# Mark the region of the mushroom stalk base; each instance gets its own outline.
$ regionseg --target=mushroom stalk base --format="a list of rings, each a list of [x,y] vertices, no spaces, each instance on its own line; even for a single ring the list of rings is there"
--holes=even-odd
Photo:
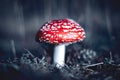
[[[65,44],[60,44],[62,45],[56,45],[54,49],[54,57],[53,62],[56,66],[58,68],[63,67],[65,62]]]

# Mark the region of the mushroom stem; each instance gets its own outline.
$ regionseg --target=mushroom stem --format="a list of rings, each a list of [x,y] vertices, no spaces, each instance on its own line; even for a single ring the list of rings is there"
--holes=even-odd
[[[54,49],[54,53],[53,62],[56,66],[58,68],[59,68],[64,66],[65,58],[65,44],[59,44],[61,45],[56,45]]]

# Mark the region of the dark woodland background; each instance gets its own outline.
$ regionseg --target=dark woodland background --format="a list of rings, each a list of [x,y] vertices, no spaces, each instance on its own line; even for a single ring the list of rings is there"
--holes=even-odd
[[[86,38],[83,42],[79,43],[75,43],[78,44],[86,45],[83,47],[92,49],[96,51],[98,55],[103,52],[103,55],[107,54],[111,51],[113,55],[120,55],[120,1],[118,0],[0,0],[0,61],[5,60],[9,58],[13,58],[15,54],[12,53],[16,53],[17,56],[22,55],[20,54],[24,52],[24,49],[27,49],[31,51],[34,55],[39,56],[43,54],[44,52],[44,47],[43,47],[35,41],[35,36],[40,27],[46,22],[50,20],[57,19],[66,18],[70,18],[76,21],[77,22],[85,29],[86,33]],[[15,50],[13,49],[13,45],[15,46]]]

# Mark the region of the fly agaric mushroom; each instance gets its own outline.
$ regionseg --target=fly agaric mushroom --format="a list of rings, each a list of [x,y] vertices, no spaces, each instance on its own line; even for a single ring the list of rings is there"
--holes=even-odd
[[[64,66],[65,62],[65,45],[68,44],[76,42],[81,41],[85,38],[85,32],[83,28],[76,22],[70,19],[62,19],[58,20],[53,20],[49,22],[48,22],[41,27],[36,36],[36,41],[40,42],[43,41],[47,43],[54,44],[56,44],[54,50],[53,62],[56,66],[57,67],[59,68]]]

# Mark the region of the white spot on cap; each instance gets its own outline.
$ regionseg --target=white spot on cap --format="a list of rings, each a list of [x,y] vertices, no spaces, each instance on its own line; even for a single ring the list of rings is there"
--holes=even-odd
[[[82,34],[82,32],[77,33],[80,34]]]
[[[46,32],[42,33],[45,34],[46,34]]]
[[[62,37],[64,35],[60,34],[59,33],[59,37]]]
[[[63,38],[66,39],[67,37],[68,36],[64,35]]]
[[[52,24],[51,29],[57,28],[56,27],[55,28]]]
[[[58,43],[58,41],[56,40],[53,42]]]
[[[67,29],[65,30],[62,31],[64,32],[69,32],[69,30]]]
[[[57,28],[61,28],[61,26],[57,26]]]
[[[62,28],[71,28],[71,26],[62,26]]]
[[[55,26],[57,26],[57,23],[54,23]]]
[[[49,40],[49,38],[46,38],[46,40]]]
[[[79,31],[75,28],[70,30],[74,32],[75,31]]]
[[[53,38],[53,35],[51,35],[51,38]]]
[[[51,34],[47,34],[44,36],[49,37],[51,36]]]
[[[64,23],[65,27],[67,24],[68,23]]]

